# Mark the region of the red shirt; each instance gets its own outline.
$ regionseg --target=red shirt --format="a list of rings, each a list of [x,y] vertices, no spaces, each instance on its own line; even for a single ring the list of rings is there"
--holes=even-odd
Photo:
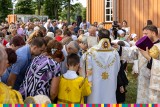
[[[4,38],[2,41],[2,44],[6,47],[7,42],[8,43]]]
[[[63,38],[59,36],[56,36],[55,39],[60,42]]]

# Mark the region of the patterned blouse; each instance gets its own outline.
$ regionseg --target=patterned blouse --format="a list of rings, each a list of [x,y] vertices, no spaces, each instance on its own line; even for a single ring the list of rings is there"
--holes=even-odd
[[[23,82],[20,87],[20,90],[19,90],[22,95],[24,99],[29,96],[33,96],[41,94],[44,95],[48,95],[46,96],[50,97],[50,89],[52,78],[60,76],[60,64],[53,60],[53,59],[46,57],[48,56],[41,55],[36,57],[35,57],[32,62],[25,75],[25,78]]]

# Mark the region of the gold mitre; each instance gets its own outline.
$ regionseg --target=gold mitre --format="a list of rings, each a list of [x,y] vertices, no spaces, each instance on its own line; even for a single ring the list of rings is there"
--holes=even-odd
[[[109,39],[105,38],[104,38],[100,40],[98,45],[99,47],[99,49],[104,50],[110,50],[111,48],[110,42]]]
[[[155,44],[154,47],[153,45],[151,49],[150,47],[149,54],[152,58],[157,59],[158,58],[160,53],[158,48]]]

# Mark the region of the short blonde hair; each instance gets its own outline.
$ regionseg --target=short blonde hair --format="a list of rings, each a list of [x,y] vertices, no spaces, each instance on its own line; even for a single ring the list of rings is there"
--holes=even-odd
[[[27,40],[27,42],[29,45],[32,41],[34,39],[38,37],[43,37],[43,33],[39,30],[34,31],[32,34],[31,34]]]

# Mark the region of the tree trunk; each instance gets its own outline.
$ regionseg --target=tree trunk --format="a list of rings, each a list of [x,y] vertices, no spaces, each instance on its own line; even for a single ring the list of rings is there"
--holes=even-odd
[[[40,0],[38,0],[38,15],[40,15],[41,5],[40,4]]]
[[[50,16],[53,20],[54,16],[54,6],[55,8],[54,3],[53,6],[51,6],[51,16]],[[55,4],[55,1],[53,0],[53,4],[54,2]]]
[[[70,5],[71,0],[68,0],[68,10],[67,19],[69,25],[70,23],[70,13],[71,3]]]
[[[58,17],[58,0],[57,2],[56,0],[55,4],[54,8],[55,6],[54,11],[55,18],[57,21]]]

